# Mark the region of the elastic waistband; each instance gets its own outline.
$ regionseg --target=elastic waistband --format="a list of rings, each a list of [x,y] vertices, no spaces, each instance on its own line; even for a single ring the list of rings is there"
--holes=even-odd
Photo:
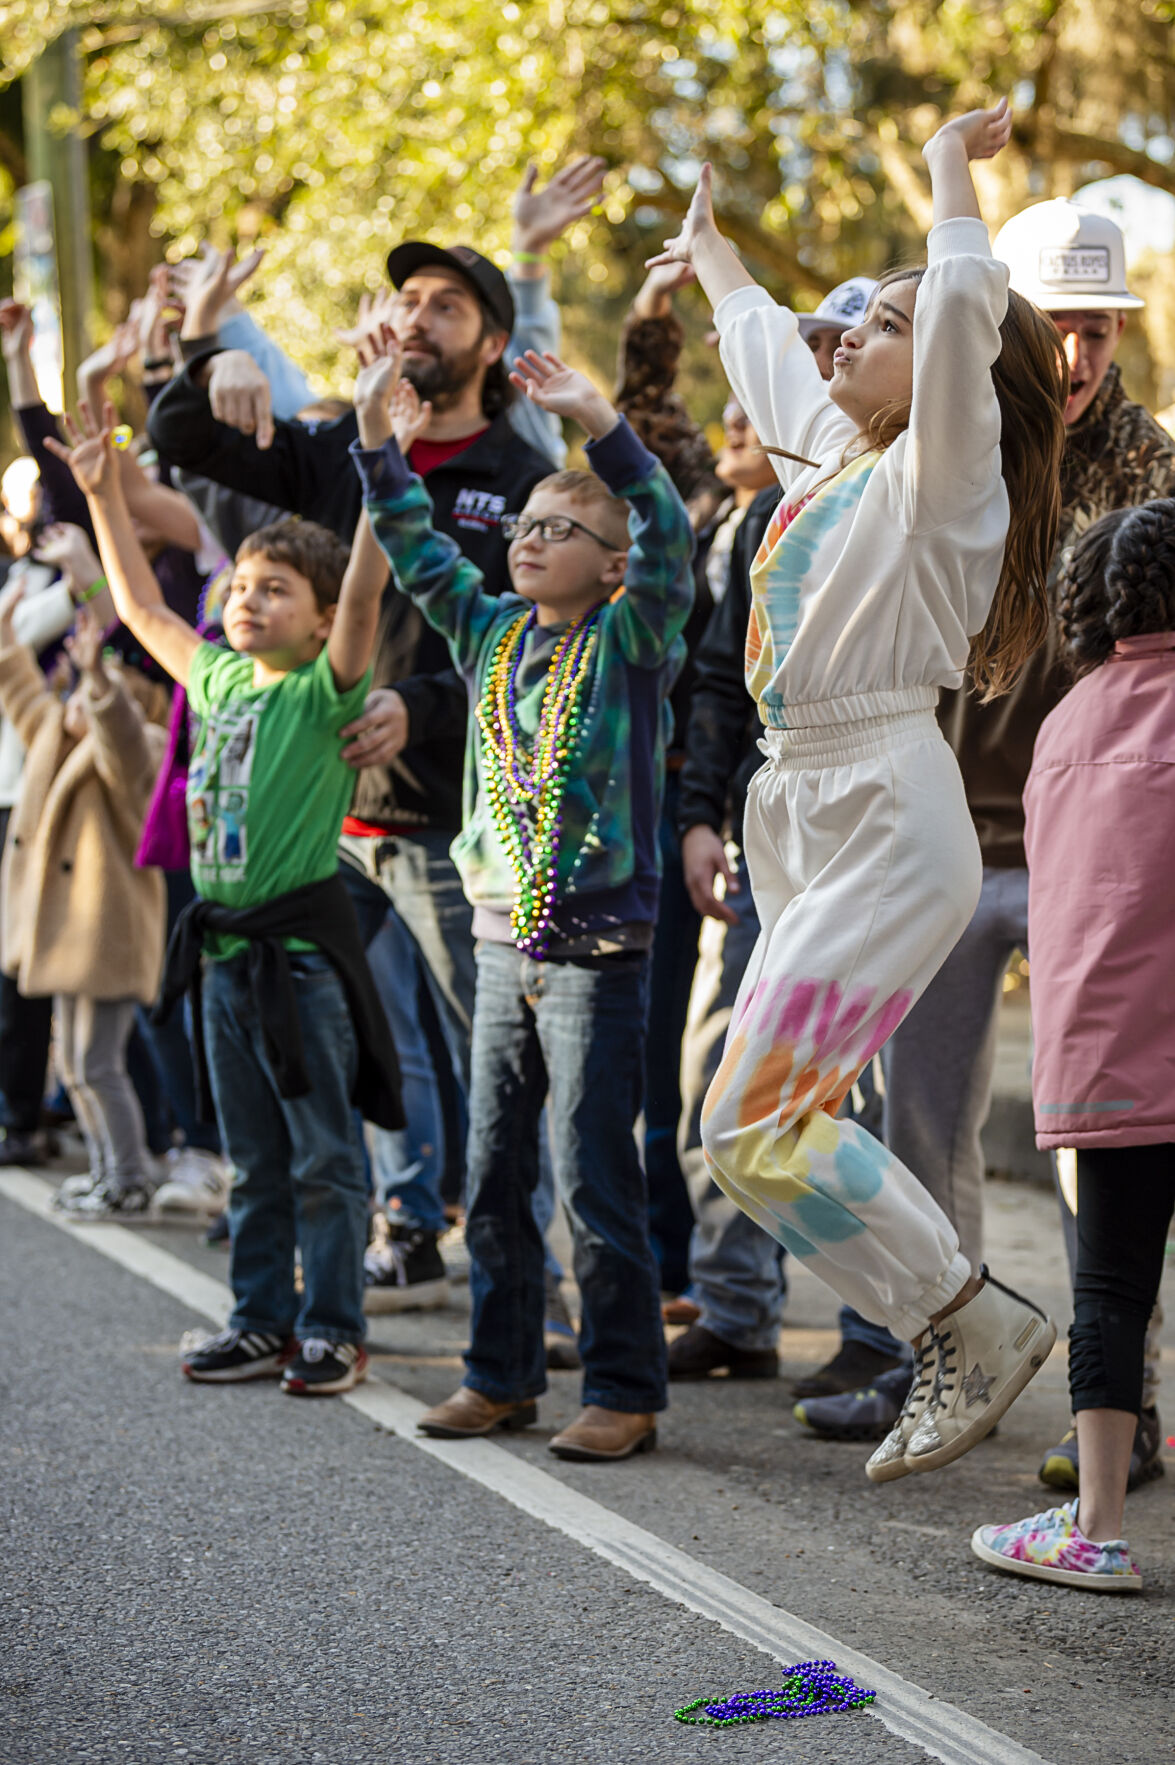
[[[773,766],[783,770],[808,770],[849,764],[887,753],[904,746],[929,739],[944,740],[934,712],[927,710],[864,718],[837,727],[827,726],[767,730],[758,745]]]
[[[936,709],[938,699],[938,687],[921,685],[895,689],[876,690],[800,703],[792,703],[770,693],[764,694],[759,703],[760,716],[767,729],[791,730],[822,726],[838,728],[844,725],[882,717],[888,718],[903,713]]]

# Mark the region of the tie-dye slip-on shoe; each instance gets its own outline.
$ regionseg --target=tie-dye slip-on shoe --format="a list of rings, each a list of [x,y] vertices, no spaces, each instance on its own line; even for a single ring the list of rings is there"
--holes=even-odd
[[[1142,1590],[1142,1576],[1125,1540],[1096,1543],[1086,1538],[1077,1526],[1077,1500],[1014,1523],[979,1527],[971,1538],[971,1549],[982,1561],[1014,1574],[1100,1592],[1122,1593]]]

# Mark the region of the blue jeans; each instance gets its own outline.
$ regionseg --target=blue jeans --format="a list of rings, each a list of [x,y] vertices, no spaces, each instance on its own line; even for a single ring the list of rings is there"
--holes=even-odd
[[[729,1345],[751,1350],[776,1348],[786,1293],[783,1248],[714,1184],[703,1156],[700,1128],[701,1105],[722,1058],[725,1034],[739,986],[760,930],[744,858],[735,868],[739,891],[728,894],[727,904],[738,916],[734,926],[708,920],[703,932],[695,981],[694,1011],[683,1049],[683,1097],[681,1163],[691,1190],[696,1219],[689,1251],[690,1294],[701,1308],[701,1324]]]
[[[367,1239],[367,1187],[357,1122],[350,1098],[357,1066],[357,1043],[341,980],[325,956],[310,953],[291,956],[306,1066],[314,1086],[304,1098],[282,1099],[265,1053],[258,1011],[243,955],[205,965],[203,988],[204,1033],[214,1102],[224,1148],[236,1171],[229,1207],[232,1248],[230,1276],[236,1303],[230,1322],[233,1328],[355,1342],[363,1340],[363,1257]],[[300,1305],[295,1289],[294,1247],[301,1251],[304,1291]]]
[[[680,1081],[682,1046],[697,955],[701,918],[692,904],[683,876],[680,839],[676,826],[679,774],[668,774],[659,832],[663,878],[651,961],[649,1031],[646,1039],[645,1130],[644,1150],[649,1192],[650,1234],[664,1289],[679,1293],[688,1283],[689,1248],[695,1217],[676,1148],[682,1105]]]
[[[376,1185],[382,1202],[396,1201],[398,1219],[438,1233],[446,1224],[443,1200],[445,1169],[455,1162],[460,1173],[454,1191],[463,1200],[468,1111],[469,1037],[473,1014],[475,985],[471,911],[448,851],[448,835],[424,832],[414,837],[343,836],[341,872],[355,906],[376,985],[387,1013],[401,1067],[407,1125],[400,1136],[375,1134]],[[544,1125],[541,1131],[539,1181],[534,1200],[544,1239],[555,1212],[554,1181]],[[431,1003],[444,1038],[444,1052],[436,1046],[423,1019]],[[545,1266],[556,1281],[563,1271],[548,1247]],[[390,918],[399,932],[382,950],[379,943]],[[450,1073],[440,1074],[438,1064],[447,1059]],[[428,1146],[443,1150],[426,1156]]]
[[[603,959],[594,963],[538,962],[506,944],[486,942],[478,946],[470,1115],[466,1240],[470,1256],[471,1340],[464,1383],[496,1402],[535,1397],[545,1389],[543,1247],[531,1200],[539,1175],[539,1121],[548,1092],[555,1182],[569,1218],[582,1311],[579,1347],[584,1369],[582,1402],[637,1415],[661,1410],[666,1404],[666,1365],[657,1268],[649,1245],[646,1184],[633,1133],[643,1093],[642,1056],[647,1000],[647,960]]]

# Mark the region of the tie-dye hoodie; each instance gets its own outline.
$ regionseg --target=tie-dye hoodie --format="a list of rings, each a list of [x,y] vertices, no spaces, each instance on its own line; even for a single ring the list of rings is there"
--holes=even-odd
[[[606,928],[651,926],[656,917],[660,868],[657,834],[667,732],[667,694],[685,656],[681,635],[692,605],[692,533],[683,503],[664,469],[622,420],[601,440],[587,443],[587,459],[603,483],[631,504],[629,553],[624,592],[604,608],[581,702],[583,710],[578,758],[564,796],[554,937],[568,939]],[[377,451],[353,450],[373,528],[401,587],[444,638],[476,704],[501,632],[531,605],[519,595],[488,596],[479,573],[449,538],[432,529],[429,496],[392,441]],[[480,730],[471,712],[467,734],[463,828],[452,848],[480,935],[506,939],[516,881],[488,804]],[[525,738],[535,735],[551,655],[565,626],[532,626],[527,636],[517,679],[516,714]]]
[[[1001,472],[1000,415],[990,368],[1000,353],[999,327],[1006,313],[1008,273],[991,255],[983,222],[958,218],[934,226],[928,237],[928,267],[918,290],[913,327],[913,397],[908,428],[886,451],[861,454],[842,464],[857,427],[831,400],[794,315],[756,287],[740,289],[721,301],[715,311],[722,357],[734,391],[760,438],[819,463],[813,467],[772,459],[786,493],[752,569],[752,611],[747,644],[747,681],[765,724],[779,728],[829,724],[935,707],[939,687],[960,685],[972,637],[985,626],[999,577],[1010,516]]]

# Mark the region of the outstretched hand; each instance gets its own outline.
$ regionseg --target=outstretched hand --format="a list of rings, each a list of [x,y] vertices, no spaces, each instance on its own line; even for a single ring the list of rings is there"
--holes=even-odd
[[[608,162],[597,156],[584,156],[559,170],[541,190],[537,189],[538,167],[531,162],[513,201],[514,229],[514,250],[541,254],[576,221],[590,213],[602,186]]]
[[[44,529],[32,553],[37,561],[55,565],[66,580],[72,595],[79,596],[96,583],[102,574],[101,564],[87,534],[81,527],[68,523],[55,523]]]
[[[697,185],[679,233],[673,238],[667,241],[661,253],[646,260],[646,269],[653,269],[663,265],[693,263],[697,247],[702,238],[717,231],[713,209],[711,164],[707,163],[702,166]]]
[[[991,158],[998,154],[1011,138],[1013,119],[1010,104],[1005,96],[991,109],[977,109],[951,119],[941,126],[926,144],[923,151],[926,155],[938,144],[952,138],[961,142],[965,150],[968,161]]]
[[[528,351],[525,356],[517,357],[509,376],[511,383],[534,403],[558,417],[575,419],[596,439],[606,434],[618,420],[614,408],[586,376],[570,368],[551,352]]]
[[[225,310],[235,299],[240,288],[255,273],[264,255],[264,248],[256,248],[238,262],[233,247],[222,252],[206,244],[201,247],[201,258],[186,260],[172,268],[171,281],[185,308],[182,336],[187,339],[212,335],[217,331]]]
[[[358,350],[361,361],[365,359],[364,352],[366,348],[376,347],[390,321],[392,311],[397,297],[395,290],[389,287],[374,294],[363,292],[360,296],[355,322],[352,326],[335,328],[335,334],[337,341]]]
[[[5,360],[10,361],[31,347],[34,333],[32,317],[29,308],[13,299],[0,300],[0,340]]]
[[[100,499],[108,495],[118,482],[118,462],[110,439],[118,416],[110,403],[104,405],[102,425],[98,423],[89,404],[84,402],[79,407],[80,429],[67,412],[62,419],[70,442],[68,447],[53,437],[46,437],[44,446],[69,466],[79,486],[88,497]]]
[[[102,676],[103,627],[87,606],[78,609],[72,634],[64,639],[66,650],[79,675]]]

